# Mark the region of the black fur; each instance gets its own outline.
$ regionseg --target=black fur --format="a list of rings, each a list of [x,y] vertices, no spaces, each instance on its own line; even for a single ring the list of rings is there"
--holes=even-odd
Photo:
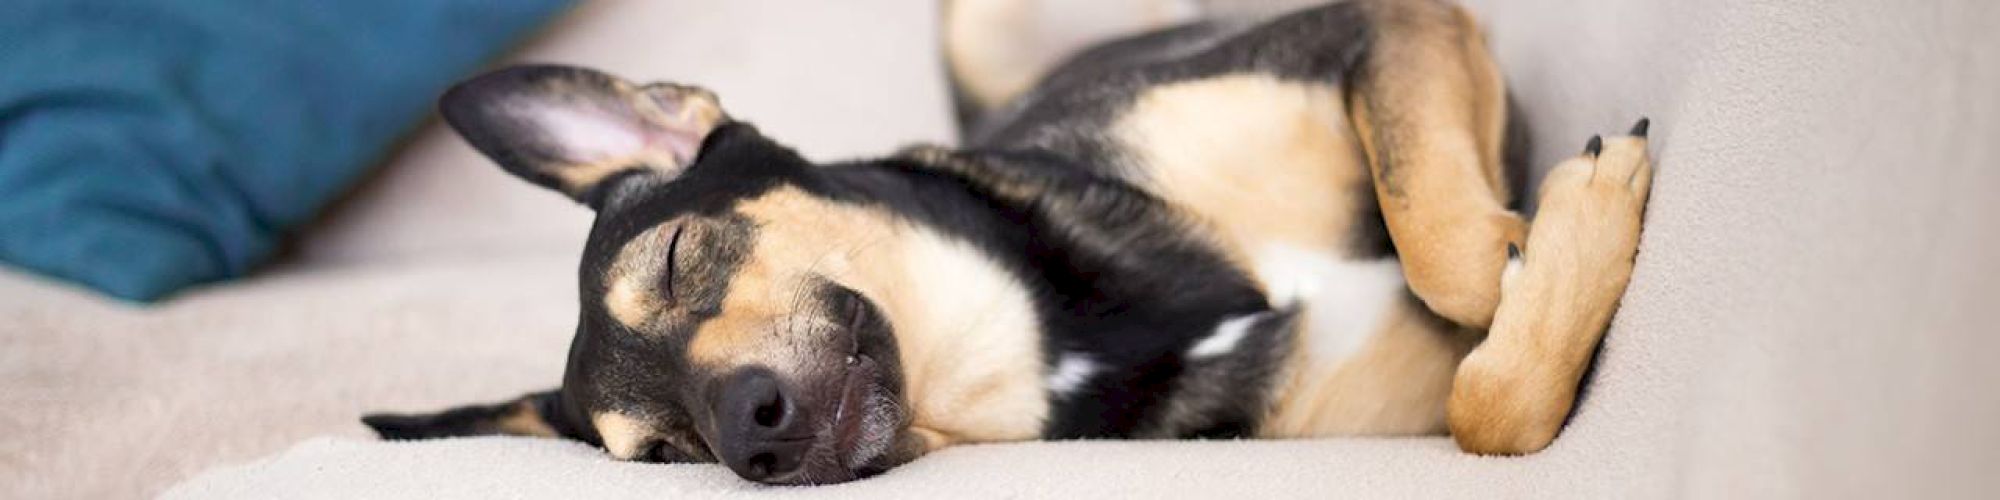
[[[516,413],[530,409],[540,415],[546,416],[560,410],[557,391],[552,390],[529,394],[517,400],[498,404],[466,406],[439,413],[415,415],[397,414],[372,414],[363,417],[362,422],[387,440],[410,440],[446,437],[502,434],[507,431],[499,427],[499,422]],[[565,419],[545,418],[541,421],[548,424],[560,435],[577,436],[573,422]]]
[[[1161,201],[1124,183],[1096,176],[1053,155],[991,152],[950,153],[936,150],[858,169],[901,169],[899,177],[946,185],[918,189],[858,190],[844,195],[856,201],[881,204],[901,214],[972,243],[1005,265],[1032,289],[1043,325],[1045,362],[1053,367],[1066,354],[1085,354],[1104,369],[1073,395],[1052,397],[1053,408],[1044,433],[1049,438],[1179,436],[1182,432],[1163,422],[1164,403],[1186,380],[1183,353],[1224,319],[1269,310],[1261,292],[1170,212]]]

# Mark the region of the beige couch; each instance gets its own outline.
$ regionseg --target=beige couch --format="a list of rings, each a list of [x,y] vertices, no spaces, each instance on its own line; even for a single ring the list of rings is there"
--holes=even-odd
[[[432,408],[553,386],[575,315],[573,268],[590,213],[499,173],[439,127],[427,126],[379,175],[302,236],[292,253],[254,278],[187,293],[153,309],[128,307],[14,272],[0,277],[0,498],[111,498],[161,493],[184,498],[707,497],[736,493],[941,498],[984,496],[1435,497],[1993,497],[2000,466],[2000,367],[1993,315],[2000,290],[2000,7],[1987,0],[1874,1],[1868,0],[1474,0],[1533,131],[1538,166],[1573,152],[1588,137],[1652,115],[1659,172],[1636,273],[1574,422],[1550,450],[1523,459],[1462,456],[1443,438],[1269,442],[1020,444],[950,449],[873,480],[822,489],[768,489],[740,482],[720,467],[616,463],[581,445],[549,440],[490,438],[424,443],[375,443],[354,418],[366,410]],[[878,153],[910,141],[951,138],[933,40],[932,6],[924,0],[671,2],[628,0],[585,4],[514,58],[593,65],[641,79],[683,79],[717,88],[732,110],[819,159]]]

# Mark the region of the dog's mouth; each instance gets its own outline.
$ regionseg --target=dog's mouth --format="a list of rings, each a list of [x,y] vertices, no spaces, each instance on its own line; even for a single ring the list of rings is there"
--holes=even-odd
[[[858,354],[853,357],[832,422],[833,427],[831,435],[838,450],[843,451],[844,465],[858,467],[866,464],[887,451],[888,438],[896,419],[895,406],[888,393],[882,385],[880,367],[872,357]]]
[[[825,394],[829,395],[830,416],[820,433],[822,444],[811,451],[798,479],[807,483],[841,482],[867,476],[884,468],[874,465],[889,452],[902,418],[896,395],[877,356],[894,355],[880,350],[879,345],[862,341],[877,319],[871,304],[857,293],[848,290],[845,315],[848,344],[841,375]]]
[[[878,463],[889,452],[901,418],[900,409],[884,380],[882,367],[871,355],[856,353],[848,357],[842,375],[825,385],[825,420],[818,423],[814,444],[795,473],[779,477],[765,478],[763,482],[775,484],[826,484],[850,481],[871,475],[883,469]]]

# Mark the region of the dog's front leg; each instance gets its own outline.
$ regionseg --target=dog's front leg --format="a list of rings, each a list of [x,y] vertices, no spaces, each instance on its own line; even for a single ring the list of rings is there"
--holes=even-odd
[[[1381,209],[1411,290],[1434,312],[1463,326],[1488,327],[1488,337],[1458,366],[1446,410],[1447,423],[1462,449],[1479,453],[1516,454],[1541,450],[1553,440],[1573,404],[1580,378],[1630,276],[1638,231],[1638,219],[1650,179],[1642,125],[1631,136],[1601,143],[1587,155],[1560,166],[1545,182],[1541,215],[1532,228],[1504,207],[1508,194],[1498,166],[1505,108],[1502,82],[1469,14],[1446,3],[1424,0],[1362,0],[1376,39],[1350,90],[1350,110],[1368,156]],[[1523,271],[1502,288],[1510,245],[1526,245]]]
[[[1473,452],[1514,454],[1538,451],[1551,443],[1573,406],[1580,380],[1631,276],[1652,174],[1645,137],[1647,122],[1641,121],[1629,136],[1605,140],[1593,139],[1583,155],[1560,164],[1548,175],[1541,189],[1541,202],[1519,272],[1508,278],[1500,305],[1486,339],[1460,365],[1448,405],[1448,422],[1460,447]]]

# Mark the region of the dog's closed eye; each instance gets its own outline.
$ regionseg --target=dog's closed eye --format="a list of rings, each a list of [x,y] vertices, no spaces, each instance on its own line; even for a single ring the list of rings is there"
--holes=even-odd
[[[669,304],[675,302],[677,297],[674,286],[674,281],[679,266],[678,251],[682,237],[686,230],[686,225],[676,227],[670,239],[667,252],[666,269],[662,279],[661,294]]]
[[[857,330],[865,326],[869,319],[870,307],[866,300],[856,292],[843,288],[843,303],[841,307],[845,320],[845,326],[851,330]]]

